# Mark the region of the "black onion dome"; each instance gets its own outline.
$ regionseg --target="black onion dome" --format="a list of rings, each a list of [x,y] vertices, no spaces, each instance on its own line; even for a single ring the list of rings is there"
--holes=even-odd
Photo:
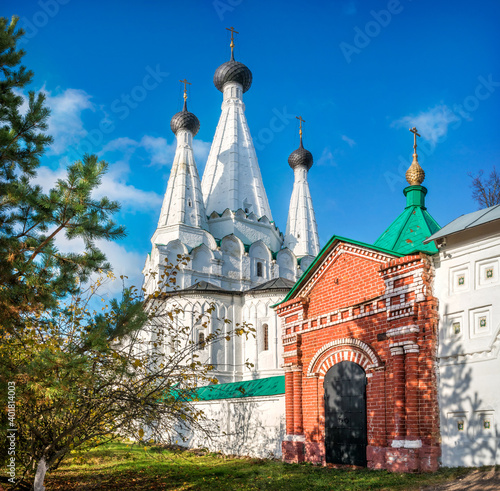
[[[304,148],[301,141],[299,148],[290,154],[288,161],[289,164],[292,169],[300,165],[305,165],[309,171],[313,164],[313,156],[309,151]]]
[[[185,101],[184,106],[182,111],[175,114],[172,118],[170,124],[171,129],[175,135],[178,131],[182,129],[187,130],[191,132],[194,137],[197,134],[200,128],[200,123],[197,117],[192,113],[187,111],[187,105]]]
[[[223,86],[228,82],[236,82],[242,85],[244,92],[248,91],[252,83],[252,74],[249,68],[242,63],[236,61],[232,58],[231,60],[219,66],[216,70],[214,76],[214,84],[219,91],[223,92]]]

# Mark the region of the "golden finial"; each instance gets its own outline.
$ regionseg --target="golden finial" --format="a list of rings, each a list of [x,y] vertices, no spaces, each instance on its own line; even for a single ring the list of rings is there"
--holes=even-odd
[[[408,130],[414,134],[414,142],[413,149],[414,147],[413,159],[412,163],[406,172],[406,177],[407,181],[411,186],[416,185],[421,185],[425,178],[425,173],[424,171],[418,162],[417,147],[417,136],[420,137],[421,136],[418,132],[417,128],[413,127]]]
[[[234,27],[229,27],[231,28],[225,28],[230,31],[231,31],[231,45],[230,43],[231,51],[231,60],[234,60],[234,33],[238,34],[240,32],[236,31],[235,31]]]
[[[302,129],[302,123],[305,123],[305,119],[304,121],[301,116],[296,116],[296,119],[298,119],[300,123],[299,124],[299,128],[300,144],[302,147],[302,136],[303,132]]]
[[[180,82],[184,84],[184,94],[183,96],[185,103],[187,99],[187,85],[191,85],[192,84],[188,82],[187,79],[183,79],[185,80],[179,80]]]

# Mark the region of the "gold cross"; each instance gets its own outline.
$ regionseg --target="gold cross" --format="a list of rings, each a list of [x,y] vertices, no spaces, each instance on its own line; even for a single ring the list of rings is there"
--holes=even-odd
[[[418,131],[416,127],[413,127],[408,130],[414,134],[414,150],[416,154],[417,142],[417,136],[420,137],[422,136],[418,133]]]
[[[183,79],[185,80],[179,80],[180,82],[184,84],[184,101],[188,100],[187,99],[187,85],[191,85],[192,84],[188,82],[187,79]]]
[[[298,119],[300,123],[299,124],[299,133],[301,141],[302,141],[302,123],[305,123],[305,119],[304,121],[301,116],[296,116],[296,119]]]
[[[234,33],[238,34],[240,32],[236,31],[235,31],[234,27],[230,27],[232,28],[227,28],[225,29],[231,31],[231,45],[230,43],[231,51],[231,57],[233,60],[234,56],[233,52],[234,48]]]

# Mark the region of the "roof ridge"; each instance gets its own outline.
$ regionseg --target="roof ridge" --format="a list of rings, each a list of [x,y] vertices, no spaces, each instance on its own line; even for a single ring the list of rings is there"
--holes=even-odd
[[[493,211],[498,207],[500,207],[500,204],[496,205],[494,205],[485,209],[481,210],[477,210],[479,211],[483,211],[485,212],[480,215],[473,221],[465,227],[466,229],[471,227],[474,226],[474,222],[475,223],[484,217],[489,213]]]

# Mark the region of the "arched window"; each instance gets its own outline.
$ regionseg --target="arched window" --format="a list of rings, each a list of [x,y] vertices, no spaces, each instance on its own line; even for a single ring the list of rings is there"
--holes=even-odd
[[[269,350],[269,331],[268,326],[267,324],[263,324],[262,327],[263,347],[263,351],[265,351]]]
[[[205,336],[203,332],[199,331],[198,334],[198,349],[202,350],[203,349],[205,348]]]
[[[261,262],[257,262],[256,269],[256,273],[257,277],[262,277],[263,275],[263,266]]]

